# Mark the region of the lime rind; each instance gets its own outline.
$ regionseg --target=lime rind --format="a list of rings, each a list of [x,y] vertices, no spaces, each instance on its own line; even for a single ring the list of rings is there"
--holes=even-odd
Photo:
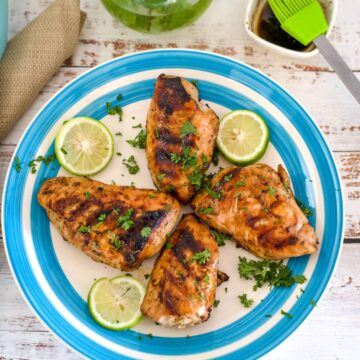
[[[105,328],[118,331],[132,328],[141,320],[142,316],[140,306],[145,295],[145,290],[141,283],[132,277],[128,276],[119,276],[113,279],[103,278],[96,281],[90,289],[88,297],[88,305],[91,316],[98,324]]]
[[[268,127],[264,119],[256,113],[249,110],[234,110],[223,117],[220,121],[220,127],[217,139],[217,145],[221,153],[228,161],[237,165],[244,166],[252,164],[259,160],[263,156],[267,149],[270,135]],[[227,132],[224,127],[231,129],[240,127],[243,132],[246,133],[246,136],[241,142],[237,141],[231,141],[227,137]],[[245,148],[251,149],[252,150],[246,154],[239,157],[236,152],[241,152],[246,153]],[[248,121],[244,121],[238,118],[244,118],[246,117],[252,120]],[[253,143],[258,143],[254,149]]]
[[[77,117],[69,120],[62,126],[55,140],[55,154],[61,166],[67,171],[72,174],[80,176],[88,176],[96,174],[105,168],[112,159],[114,151],[114,140],[112,135],[108,128],[101,122],[88,117]],[[88,141],[88,149],[85,151],[79,149],[77,145],[83,141]]]

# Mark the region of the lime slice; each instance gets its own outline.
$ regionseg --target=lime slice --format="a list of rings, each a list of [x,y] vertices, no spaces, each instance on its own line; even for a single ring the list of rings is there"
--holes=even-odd
[[[113,155],[114,149],[114,143],[112,135],[106,126],[99,121],[88,117],[77,117],[66,122],[61,128],[56,138],[55,145],[55,152],[60,165],[66,170],[74,175],[87,176],[100,172],[110,161]]]
[[[142,316],[140,309],[141,304],[145,294],[145,290],[141,283],[130,276],[120,276],[112,279],[102,278],[96,281],[91,288],[88,297],[88,304],[89,310],[93,318],[99,325],[112,330],[121,330],[128,329],[136,325],[140,320]]]
[[[269,130],[264,119],[254,112],[246,110],[235,110],[224,116],[220,121],[220,127],[217,139],[217,145],[222,154],[232,163],[242,166],[252,164],[261,158],[267,149],[269,141]]]

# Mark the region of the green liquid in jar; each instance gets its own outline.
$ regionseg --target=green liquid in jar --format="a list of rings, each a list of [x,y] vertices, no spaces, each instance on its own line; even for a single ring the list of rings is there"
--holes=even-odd
[[[137,31],[149,33],[156,33],[168,31],[190,24],[198,18],[208,7],[212,0],[101,0],[108,11],[125,25]]]

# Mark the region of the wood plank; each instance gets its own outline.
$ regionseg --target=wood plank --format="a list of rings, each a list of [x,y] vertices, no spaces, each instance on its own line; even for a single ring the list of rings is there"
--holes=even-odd
[[[320,55],[310,59],[300,60],[285,57],[262,47],[249,38],[244,29],[244,19],[245,9],[248,1],[229,0],[225,1],[215,0],[204,15],[196,22],[190,26],[176,31],[163,34],[149,35],[139,33],[127,28],[110,16],[99,1],[83,0],[81,4],[82,9],[88,13],[87,20],[81,35],[80,42],[73,57],[65,64],[75,66],[94,66],[112,58],[133,52],[157,48],[174,47],[190,48],[211,51],[221,54],[231,56],[265,71],[291,69],[299,71],[332,71]],[[358,44],[360,28],[360,6],[353,6],[353,0],[341,0],[335,25],[331,40],[341,54],[349,64],[353,70],[360,70],[360,52],[358,47],[350,44]],[[37,2],[11,0],[10,5],[10,33],[11,37],[26,25],[32,19],[50,4],[52,0],[44,0]]]
[[[337,270],[332,280],[328,291],[316,308],[310,319],[288,340],[271,354],[270,359],[287,359],[289,353],[297,353],[301,348],[301,358],[327,359],[332,358],[354,358],[350,355],[360,349],[358,340],[360,336],[360,284],[360,246],[353,244],[344,245]],[[18,359],[22,358],[31,359],[74,359],[78,357],[67,349],[50,334],[33,314],[22,298],[12,278],[4,254],[3,245],[0,241],[0,271],[3,275],[0,279],[0,288],[4,290],[0,292],[0,359]]]
[[[349,95],[334,73],[301,72],[291,70],[289,71],[272,71],[268,73],[271,77],[282,85],[301,102],[313,117],[324,133],[330,146],[333,151],[360,151],[360,117],[358,105],[354,99]],[[47,101],[66,84],[77,76],[83,73],[87,68],[67,68],[61,68],[58,72],[41,92],[33,104],[21,118],[18,123],[10,134],[3,142],[3,144],[17,144],[26,127],[36,114]]]

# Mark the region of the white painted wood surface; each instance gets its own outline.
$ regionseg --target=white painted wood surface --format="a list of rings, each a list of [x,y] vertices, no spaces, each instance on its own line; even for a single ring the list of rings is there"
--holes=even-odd
[[[345,242],[337,271],[326,294],[307,322],[291,337],[266,357],[271,359],[356,359],[360,357],[360,122],[360,109],[333,72],[320,56],[304,61],[282,57],[258,46],[247,37],[243,27],[244,10],[248,0],[215,0],[205,15],[194,24],[184,29],[170,33],[152,36],[140,34],[126,28],[111,18],[98,0],[81,0],[81,8],[87,12],[88,16],[79,44],[73,57],[67,61],[45,88],[11,133],[0,145],[0,194],[9,160],[22,133],[35,114],[49,98],[68,82],[91,67],[109,59],[136,51],[164,47],[182,47],[200,49],[225,54],[252,65],[270,75],[294,95],[313,116],[324,133],[335,156],[345,190],[346,221]],[[23,300],[12,278],[4,253],[0,229],[0,359],[78,359],[79,357],[57,340],[37,319]],[[331,40],[352,68],[360,78],[360,2],[351,0],[340,0],[338,15]],[[10,0],[10,38],[51,3],[51,0]]]

